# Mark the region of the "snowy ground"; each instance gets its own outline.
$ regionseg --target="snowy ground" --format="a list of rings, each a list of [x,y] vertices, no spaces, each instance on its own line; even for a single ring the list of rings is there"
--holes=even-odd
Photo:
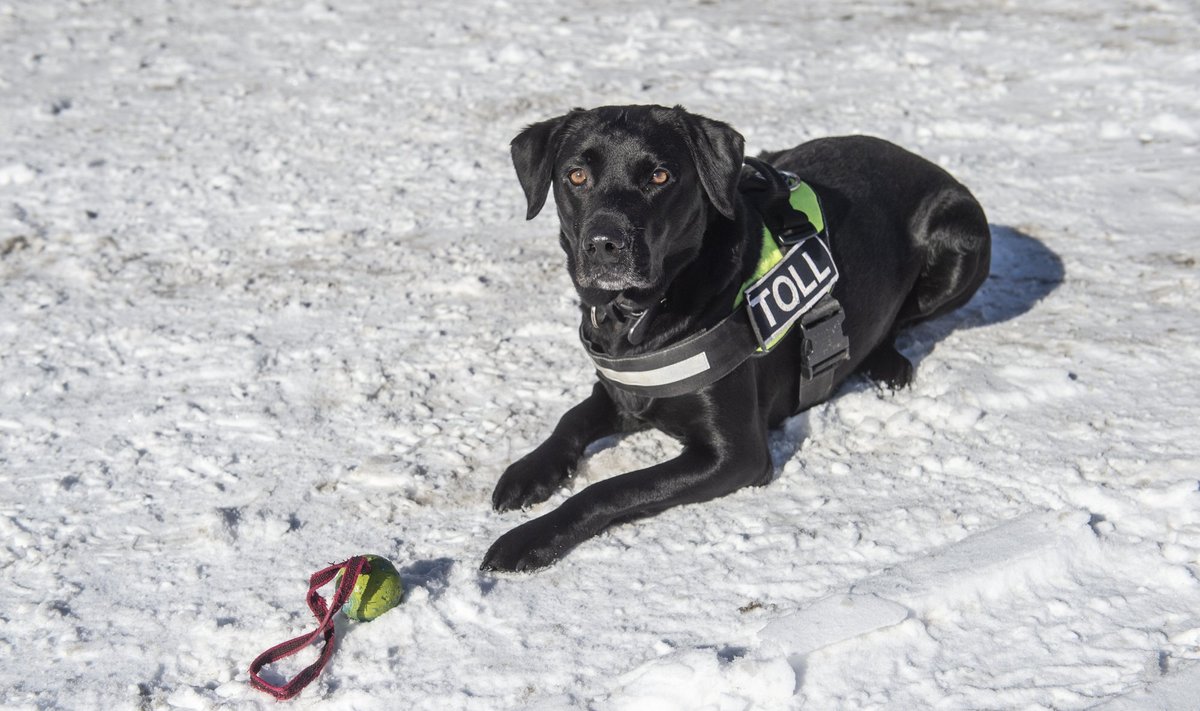
[[[330,669],[291,706],[336,709],[1200,708],[1200,464],[1199,348],[1200,10],[1188,0],[819,2],[500,2],[0,1],[0,708],[276,708],[247,682],[246,666],[260,650],[310,628],[302,597],[310,572],[359,552],[395,560],[410,591],[403,606],[372,623],[346,626]],[[545,436],[561,412],[590,388],[551,210],[528,225],[506,144],[521,126],[580,104],[676,103],[735,124],[754,152],[828,134],[870,132],[937,159],[975,191],[995,228],[994,275],[967,308],[914,332],[903,348],[919,362],[915,387],[892,395],[852,381],[833,402],[796,417],[772,440],[779,477],[770,485],[614,529],[535,576],[483,576],[476,565],[495,536],[542,510],[496,515],[487,502],[502,467]],[[649,433],[596,449],[574,487],[669,456],[677,445]]]

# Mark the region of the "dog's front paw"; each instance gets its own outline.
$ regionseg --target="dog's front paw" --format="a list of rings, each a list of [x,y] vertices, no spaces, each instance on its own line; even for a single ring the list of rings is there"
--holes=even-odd
[[[548,454],[543,446],[510,465],[499,479],[492,496],[492,503],[495,510],[500,511],[523,508],[546,500],[561,483],[573,473],[575,462],[560,454]]]
[[[496,540],[486,553],[480,568],[486,571],[517,572],[527,572],[547,567],[557,561],[583,539],[565,519],[560,509],[546,515],[528,522],[509,531]]]

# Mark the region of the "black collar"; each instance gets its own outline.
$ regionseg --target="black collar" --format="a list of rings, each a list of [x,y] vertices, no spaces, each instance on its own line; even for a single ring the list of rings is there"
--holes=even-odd
[[[610,320],[623,324],[627,324],[625,338],[630,344],[636,346],[642,343],[651,324],[664,307],[665,298],[657,300],[647,307],[639,309],[622,303],[619,297],[602,306],[591,306],[590,311],[590,318],[593,328],[599,328],[601,324]]]

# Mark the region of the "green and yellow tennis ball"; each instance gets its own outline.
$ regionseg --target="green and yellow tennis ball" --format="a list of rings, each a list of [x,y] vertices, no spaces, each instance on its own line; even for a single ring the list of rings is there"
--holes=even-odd
[[[375,555],[365,555],[370,570],[360,574],[348,599],[341,609],[349,618],[360,621],[371,621],[400,604],[403,593],[402,581],[394,566],[385,558]],[[336,584],[340,583],[342,573],[339,573]]]

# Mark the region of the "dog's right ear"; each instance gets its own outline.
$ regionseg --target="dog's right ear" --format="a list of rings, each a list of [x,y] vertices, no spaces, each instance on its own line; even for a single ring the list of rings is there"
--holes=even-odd
[[[555,151],[560,133],[570,114],[532,124],[527,127],[511,141],[511,155],[515,170],[527,200],[527,221],[538,214],[544,205],[552,180],[552,174]]]

